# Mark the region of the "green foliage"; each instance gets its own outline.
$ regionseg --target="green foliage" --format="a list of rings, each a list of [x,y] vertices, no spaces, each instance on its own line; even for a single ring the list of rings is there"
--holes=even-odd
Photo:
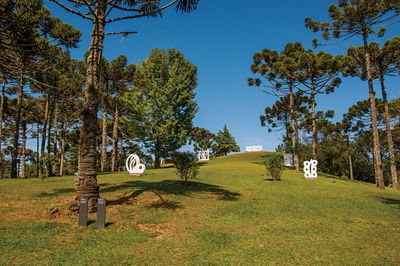
[[[125,122],[131,123],[131,128],[135,131],[131,135],[138,138],[156,157],[156,165],[160,157],[166,157],[169,152],[176,150],[186,143],[192,128],[192,121],[198,109],[197,103],[194,99],[195,95],[194,90],[197,85],[197,67],[192,64],[179,50],[172,48],[167,51],[162,49],[154,48],[148,58],[137,66],[134,81],[134,88],[125,94],[122,100],[127,113]]]
[[[268,171],[274,181],[278,181],[280,180],[283,168],[283,159],[281,155],[276,155],[274,156],[270,156],[268,160],[264,161],[264,164],[268,174]]]
[[[217,156],[224,156],[231,152],[238,152],[241,150],[240,149],[235,140],[235,139],[230,133],[225,124],[224,127],[222,131],[218,131],[217,135],[214,137],[215,142],[213,146],[213,151],[216,157]]]
[[[197,158],[195,153],[189,152],[180,152],[176,151],[171,154],[172,161],[175,166],[177,173],[177,175],[185,181],[186,185],[190,179],[195,179],[199,171],[199,167],[197,163]]]
[[[211,148],[213,143],[213,139],[215,138],[215,135],[206,129],[197,127],[194,127],[191,134],[190,140],[190,144],[193,142],[195,152],[200,151],[204,151]]]

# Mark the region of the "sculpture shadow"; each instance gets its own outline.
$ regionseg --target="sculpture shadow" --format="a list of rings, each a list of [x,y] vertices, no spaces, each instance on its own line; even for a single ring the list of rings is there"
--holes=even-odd
[[[165,180],[157,182],[149,182],[137,180],[138,181],[127,181],[120,185],[111,187],[102,188],[100,192],[112,192],[125,189],[135,189],[134,191],[130,191],[124,194],[119,198],[115,200],[106,202],[109,205],[115,205],[122,204],[141,195],[144,192],[151,191],[157,195],[160,199],[160,203],[156,203],[151,207],[166,207],[172,209],[181,208],[181,203],[164,200],[161,195],[175,195],[189,197],[195,193],[211,193],[217,196],[217,200],[232,201],[238,200],[238,199],[241,194],[224,189],[219,186],[198,182],[190,182],[189,185],[185,185],[183,181],[173,180]]]

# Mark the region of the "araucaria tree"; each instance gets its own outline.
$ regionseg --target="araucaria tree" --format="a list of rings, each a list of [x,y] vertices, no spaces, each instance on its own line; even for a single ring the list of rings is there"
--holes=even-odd
[[[226,125],[225,124],[223,130],[218,132],[217,134],[214,138],[215,142],[213,146],[213,151],[216,157],[217,156],[224,156],[231,152],[239,152],[240,148],[237,144],[234,137],[231,135]]]
[[[374,163],[376,183],[379,188],[384,188],[384,182],[378,130],[377,122],[375,96],[375,92],[373,88],[373,74],[371,68],[371,63],[370,52],[368,44],[368,39],[371,34],[376,34],[381,37],[385,32],[385,26],[397,22],[400,14],[400,2],[397,0],[339,0],[337,5],[332,4],[328,9],[332,22],[322,22],[313,20],[310,18],[305,18],[305,26],[309,28],[314,32],[321,31],[323,39],[330,41],[331,37],[344,40],[357,36],[362,37],[365,56],[365,60],[369,91],[369,98],[371,107],[372,121],[372,128],[374,148]],[[319,46],[318,40],[313,41],[314,46]]]
[[[84,100],[81,111],[81,116],[80,157],[77,176],[75,180],[77,193],[76,200],[85,197],[89,198],[89,210],[93,212],[97,209],[97,199],[99,196],[99,187],[97,183],[96,162],[96,148],[97,114],[99,102],[99,66],[103,48],[103,43],[105,35],[119,34],[127,35],[134,32],[130,31],[112,32],[105,32],[105,29],[108,24],[119,21],[144,17],[159,16],[164,9],[176,5],[176,11],[189,12],[196,8],[199,0],[172,0],[162,5],[164,1],[160,0],[99,0],[95,1],[89,0],[50,0],[56,3],[67,11],[91,22],[93,26],[91,37],[91,43],[89,49],[89,55],[87,60],[86,87],[84,93]]]
[[[160,157],[166,157],[169,153],[178,149],[185,144],[189,137],[192,129],[192,121],[198,109],[196,101],[194,99],[195,95],[194,90],[197,86],[197,67],[187,60],[181,52],[172,48],[167,51],[162,49],[154,48],[148,58],[136,67],[136,72],[134,80],[134,86],[132,90],[126,93],[123,99],[125,109],[127,114],[126,119],[130,120],[134,129],[137,138],[143,142],[145,146],[155,156],[155,168],[160,168]]]

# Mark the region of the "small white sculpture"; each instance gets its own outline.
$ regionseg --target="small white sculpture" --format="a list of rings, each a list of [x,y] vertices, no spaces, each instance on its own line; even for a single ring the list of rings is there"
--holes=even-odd
[[[293,155],[291,154],[284,154],[284,165],[288,167],[294,167],[293,162]]]
[[[246,146],[246,152],[254,152],[263,151],[263,146],[259,145],[254,145],[256,146]]]
[[[139,157],[135,154],[130,154],[132,155],[129,155],[126,161],[126,168],[129,173],[129,174],[133,175],[142,176],[146,168],[145,165],[140,163],[140,161]]]
[[[205,150],[207,151],[199,151],[198,154],[198,160],[201,161],[209,161],[209,149]]]
[[[304,161],[304,166],[303,171],[304,169],[304,175],[305,179],[316,179],[317,177],[317,166],[318,162],[315,160],[311,159],[310,161]]]

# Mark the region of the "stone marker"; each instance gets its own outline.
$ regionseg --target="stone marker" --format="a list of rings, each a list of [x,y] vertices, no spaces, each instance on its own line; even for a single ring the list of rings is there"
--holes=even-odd
[[[105,228],[105,224],[106,208],[106,199],[100,198],[98,200],[97,217],[97,227],[102,229]]]
[[[79,226],[87,226],[88,207],[88,198],[80,198],[79,215]]]

